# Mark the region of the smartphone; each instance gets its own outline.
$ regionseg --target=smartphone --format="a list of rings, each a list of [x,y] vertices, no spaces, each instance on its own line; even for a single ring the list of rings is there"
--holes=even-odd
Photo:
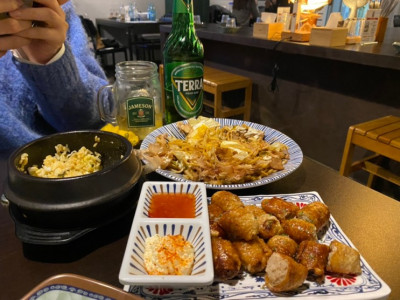
[[[31,0],[23,0],[25,8],[26,7],[31,7],[33,6],[33,2],[35,1]],[[7,12],[3,12],[5,13],[0,13],[0,20],[8,18],[9,16]]]

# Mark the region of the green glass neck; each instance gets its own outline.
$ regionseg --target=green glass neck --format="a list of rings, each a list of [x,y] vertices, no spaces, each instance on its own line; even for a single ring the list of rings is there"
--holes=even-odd
[[[192,1],[194,0],[175,0],[173,4],[173,27],[177,28],[181,27],[183,29],[182,27],[188,28],[194,28],[193,13],[193,8]]]
[[[192,1],[194,0],[174,0],[173,5],[173,14],[180,13],[189,13],[193,14],[193,6]]]

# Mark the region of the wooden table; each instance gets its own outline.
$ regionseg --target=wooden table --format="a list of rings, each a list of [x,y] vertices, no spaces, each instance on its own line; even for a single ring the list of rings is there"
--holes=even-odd
[[[120,21],[113,19],[96,18],[96,24],[100,35],[104,37],[108,35],[116,40],[129,49],[129,56],[130,60],[133,60],[133,53],[136,53],[136,43],[139,39],[140,35],[144,34],[155,33],[159,33],[160,31],[159,26],[162,24],[168,24],[164,22],[150,21],[136,21],[128,22]]]
[[[400,240],[400,203],[338,174],[338,172],[306,157],[301,166],[292,174],[278,181],[259,188],[237,191],[241,195],[288,193],[317,191],[330,209],[332,214],[345,233],[359,250],[366,260],[377,273],[392,289],[389,299],[395,300],[400,299],[400,280],[398,275],[400,268],[399,252]],[[14,224],[7,211],[4,207],[0,207],[0,243],[1,247],[0,264],[0,299],[18,299],[42,281],[53,275],[63,273],[72,273],[90,277],[120,287],[118,275],[126,244],[130,220],[96,234],[82,238],[80,242],[70,247],[66,253],[56,247],[48,249],[42,248],[30,249],[16,238],[14,232]],[[4,181],[6,176],[5,155],[0,155],[0,183]],[[59,261],[44,262],[40,261],[40,256],[46,260],[58,253]],[[151,174],[148,179],[153,180],[164,180],[156,174]],[[136,200],[138,188],[132,197]],[[0,184],[0,193],[3,185]]]

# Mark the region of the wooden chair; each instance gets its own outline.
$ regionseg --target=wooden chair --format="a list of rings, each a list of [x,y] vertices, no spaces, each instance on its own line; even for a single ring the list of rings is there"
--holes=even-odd
[[[363,123],[351,126],[349,128],[343,154],[340,170],[340,175],[348,176],[353,172],[362,169],[370,173],[367,184],[370,188],[376,175],[388,181],[400,186],[400,176],[384,168],[377,163],[378,158],[385,157],[395,161],[400,162],[400,118],[395,116],[386,116],[381,118],[373,120]],[[353,162],[353,154],[356,146],[366,149],[374,153],[374,154],[358,161]]]
[[[219,118],[224,118],[239,115],[243,115],[243,120],[250,121],[251,108],[252,86],[252,82],[249,78],[235,74],[210,67],[204,65],[204,72],[203,87],[204,91],[213,95],[214,99],[212,100],[204,99],[203,102],[204,105],[212,108],[214,117]],[[236,107],[232,107],[228,106],[228,102],[225,106],[222,100],[224,92],[244,89],[244,94],[243,105]]]

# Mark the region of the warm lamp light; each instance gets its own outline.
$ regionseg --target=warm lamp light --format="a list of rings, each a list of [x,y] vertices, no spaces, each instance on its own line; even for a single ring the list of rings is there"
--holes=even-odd
[[[291,3],[299,2],[300,5],[301,3],[301,11],[306,11],[304,10],[310,11],[314,11],[323,7],[331,3],[331,0],[301,0],[303,1],[290,0]]]
[[[311,31],[311,27],[315,25],[316,21],[320,16],[314,12],[326,5],[330,4],[331,0],[289,0],[294,4],[294,8],[293,13],[296,17],[295,26],[292,27],[292,31],[304,31],[308,32]],[[299,24],[303,23],[300,29]]]
[[[323,7],[329,4],[329,0],[308,0],[306,4],[302,4],[301,9],[302,7],[302,11],[314,11]]]

